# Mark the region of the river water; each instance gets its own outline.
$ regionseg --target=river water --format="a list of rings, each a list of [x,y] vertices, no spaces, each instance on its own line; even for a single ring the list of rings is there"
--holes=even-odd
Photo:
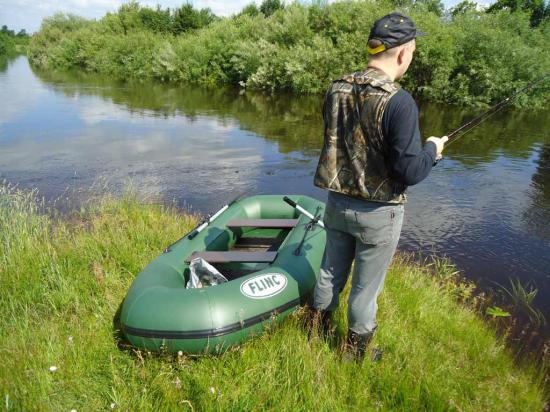
[[[13,60],[0,62],[0,178],[24,188],[37,188],[42,196],[61,205],[100,191],[121,192],[130,182],[141,194],[201,213],[212,212],[238,194],[304,194],[326,200],[326,193],[314,187],[312,181],[322,141],[321,96],[271,95],[230,88],[208,89],[190,86],[171,86],[155,83],[123,83],[75,73],[44,73],[32,70],[25,56]],[[510,277],[540,289],[535,302],[550,320],[550,139],[550,111],[534,113],[505,109],[448,148],[445,160],[436,167],[425,181],[408,189],[409,199],[399,250],[446,256],[482,288],[495,288],[495,282],[508,286]],[[475,111],[434,104],[420,104],[422,136],[443,135],[476,115]]]

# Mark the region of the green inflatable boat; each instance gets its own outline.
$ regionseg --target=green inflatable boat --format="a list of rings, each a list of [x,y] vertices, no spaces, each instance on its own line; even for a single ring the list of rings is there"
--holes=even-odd
[[[315,285],[324,251],[326,238],[322,223],[317,219],[324,214],[324,203],[305,196],[293,196],[259,195],[235,201],[225,206],[213,216],[167,249],[147,266],[135,279],[123,302],[120,317],[122,331],[131,344],[136,347],[153,351],[183,352],[192,354],[205,353],[219,353],[261,332],[266,324],[274,319],[281,319],[307,300]],[[228,281],[213,286],[194,288],[186,288],[190,279],[190,261],[202,258],[221,273]]]

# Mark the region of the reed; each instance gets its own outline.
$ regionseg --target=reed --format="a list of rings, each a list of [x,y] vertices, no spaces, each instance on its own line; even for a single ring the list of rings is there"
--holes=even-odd
[[[499,285],[502,290],[511,302],[513,309],[528,318],[531,323],[539,327],[546,324],[546,320],[544,314],[533,305],[533,302],[539,290],[534,287],[535,286],[529,284],[524,287],[519,279],[509,279],[510,287]]]

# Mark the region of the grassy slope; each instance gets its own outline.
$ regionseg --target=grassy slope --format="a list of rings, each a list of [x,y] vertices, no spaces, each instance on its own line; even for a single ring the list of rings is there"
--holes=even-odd
[[[368,360],[359,365],[341,360],[339,346],[345,330],[343,306],[337,315],[338,329],[334,342],[308,338],[301,312],[258,338],[219,357],[190,358],[119,350],[113,337],[113,317],[134,275],[164,247],[192,226],[193,219],[156,206],[144,206],[131,197],[102,200],[75,215],[73,219],[60,221],[38,213],[30,194],[12,192],[0,186],[0,391],[2,408],[12,410],[106,410],[113,402],[116,410],[251,410],[400,410],[537,411],[542,409],[544,394],[540,386],[540,375],[531,367],[516,367],[505,349],[492,332],[470,309],[456,303],[456,298],[468,295],[470,287],[452,282],[452,269],[444,265],[436,269],[438,276],[427,276],[427,270],[398,259],[394,262],[380,300],[379,331],[374,342],[384,350],[383,360],[377,364]]]

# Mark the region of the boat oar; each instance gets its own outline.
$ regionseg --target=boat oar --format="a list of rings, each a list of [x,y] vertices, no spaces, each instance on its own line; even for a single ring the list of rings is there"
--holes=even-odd
[[[187,235],[186,235],[189,239],[193,239],[195,237],[220,215],[226,210],[227,210],[234,201],[228,204],[227,204],[220,209],[213,215],[207,217],[207,218],[200,222],[198,226]]]
[[[291,206],[293,207],[301,213],[312,220],[312,223],[317,224],[321,227],[325,228],[323,221],[320,220],[320,216],[314,216],[309,212],[291,199],[286,196],[284,196],[283,200]]]
[[[226,210],[234,203],[242,197],[246,193],[242,193],[220,209],[212,215],[208,216],[198,224],[195,228],[172,244],[165,249],[164,253],[170,252],[172,247],[180,241],[185,238],[192,239],[195,237]]]

